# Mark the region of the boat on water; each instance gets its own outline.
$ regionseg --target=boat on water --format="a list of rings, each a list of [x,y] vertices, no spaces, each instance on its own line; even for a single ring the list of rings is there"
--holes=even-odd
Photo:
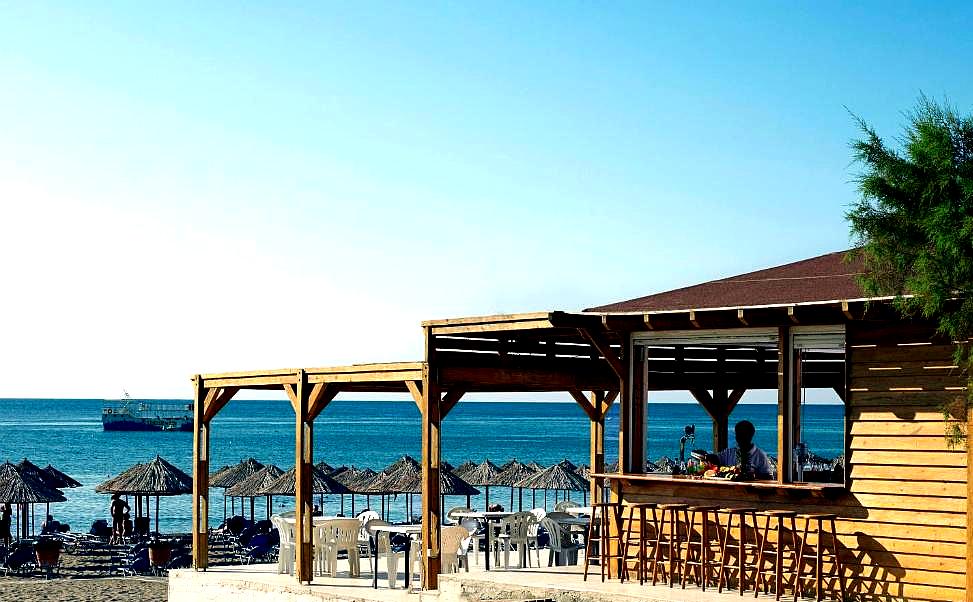
[[[105,431],[193,431],[192,403],[151,400],[133,399],[126,392],[120,400],[105,400],[102,412],[103,427]]]

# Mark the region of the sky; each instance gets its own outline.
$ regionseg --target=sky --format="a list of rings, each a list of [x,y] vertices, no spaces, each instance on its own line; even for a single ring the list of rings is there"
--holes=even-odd
[[[136,397],[190,397],[192,373],[421,359],[423,319],[555,309],[576,310],[847,248],[851,243],[844,213],[858,197],[849,143],[859,133],[852,112],[894,139],[921,92],[972,112],[973,7],[968,3],[693,3],[311,3],[28,3],[0,2],[0,397],[114,397],[124,389]]]

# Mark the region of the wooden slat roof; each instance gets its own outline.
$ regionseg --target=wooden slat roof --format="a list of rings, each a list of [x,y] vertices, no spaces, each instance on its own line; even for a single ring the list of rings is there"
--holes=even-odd
[[[327,383],[336,384],[344,391],[408,392],[403,381],[409,380],[416,381],[422,379],[423,362],[398,362],[349,365],[347,366],[304,368],[308,384]],[[207,388],[230,387],[249,389],[277,388],[285,384],[294,385],[298,382],[300,368],[205,374],[201,376],[201,385]]]

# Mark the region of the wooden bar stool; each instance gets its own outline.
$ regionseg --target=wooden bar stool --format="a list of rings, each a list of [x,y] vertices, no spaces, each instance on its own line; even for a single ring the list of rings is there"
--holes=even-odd
[[[837,579],[840,593],[842,599],[846,598],[843,568],[838,547],[835,524],[836,515],[824,513],[820,514],[802,514],[797,517],[805,521],[805,525],[798,555],[798,570],[795,589],[795,600],[804,594],[804,581],[814,579],[815,599],[820,602],[822,590],[822,580],[826,578]],[[815,536],[814,554],[810,554],[805,551],[808,546],[808,534],[812,532]],[[814,559],[812,572],[809,576],[803,573],[805,559]],[[823,561],[826,557],[831,559],[829,574],[823,574]],[[830,539],[830,551],[825,550],[823,538],[826,534]],[[810,528],[814,523],[814,530]]]
[[[657,505],[660,515],[652,563],[652,584],[656,586],[660,565],[663,570],[663,578],[668,581],[669,586],[673,587],[675,578],[680,574],[678,566],[682,560],[681,548],[684,542],[683,535],[685,528],[685,511],[689,505],[684,503],[665,503]],[[667,556],[665,561],[668,565],[668,572],[662,558],[663,550],[666,550]]]
[[[794,586],[796,592],[798,577],[798,553],[796,519],[796,512],[787,510],[768,510],[756,513],[758,518],[764,518],[764,523],[759,552],[756,560],[755,589],[754,596],[758,596],[762,584],[766,593],[770,591],[768,582],[773,580],[776,600],[781,600],[785,572],[794,576]],[[790,526],[789,536],[792,559],[789,569],[784,563],[785,536],[788,532],[785,526],[789,520]],[[775,542],[769,541],[772,530],[777,538]],[[771,569],[766,568],[768,556],[772,557],[770,561]]]
[[[648,502],[628,504],[627,526],[623,546],[623,568],[621,576],[622,581],[628,578],[628,564],[634,562],[638,580],[641,586],[647,579],[647,567],[650,561],[649,548],[654,545],[658,532],[658,518],[655,503]],[[633,545],[635,549],[633,554]]]
[[[609,575],[609,562],[616,559],[620,560],[623,558],[621,541],[621,518],[622,504],[617,502],[603,502],[599,503],[592,503],[592,516],[586,541],[584,576],[582,580],[586,581],[589,567],[596,559],[600,567],[602,583]],[[611,523],[613,519],[619,524],[619,533],[612,534]],[[593,551],[597,544],[597,554]],[[617,544],[612,551],[613,542]]]
[[[720,525],[717,506],[703,505],[690,506],[685,510],[687,533],[685,556],[683,561],[682,586],[685,589],[690,567],[696,567],[696,583],[705,591],[710,575],[711,568],[715,569],[719,567],[717,557],[722,554],[722,543],[720,535]],[[699,520],[699,540],[695,540],[697,516]],[[715,523],[716,529],[712,529],[711,523]],[[711,538],[715,534],[715,541]]]
[[[741,508],[728,508],[720,510],[728,515],[723,543],[718,584],[718,591],[722,592],[724,584],[728,584],[727,572],[736,570],[738,574],[739,593],[741,597],[747,584],[747,569],[756,570],[756,564],[747,562],[748,551],[753,553],[755,559],[759,551],[757,544],[759,534],[757,530],[756,509],[747,507]],[[735,544],[731,542],[735,517],[737,521],[738,537]],[[735,552],[736,566],[730,564],[731,551]],[[751,543],[748,533],[753,538]]]

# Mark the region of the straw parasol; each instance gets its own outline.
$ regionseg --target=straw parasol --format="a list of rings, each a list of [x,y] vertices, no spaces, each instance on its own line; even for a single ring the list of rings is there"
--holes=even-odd
[[[334,471],[335,473],[335,468],[330,465],[325,461],[321,461],[315,465],[318,470],[330,476]]]
[[[515,484],[521,488],[526,488],[534,490],[544,489],[545,509],[547,505],[547,490],[562,491],[585,491],[588,485],[587,481],[568,468],[562,463],[557,463],[538,473],[529,476]]]
[[[28,476],[42,483],[50,488],[59,489],[67,486],[62,484],[62,481],[30,461],[26,457],[14,466],[20,474]],[[45,517],[50,514],[49,502],[45,510]],[[33,524],[33,515],[31,519]]]
[[[452,472],[458,476],[462,478],[466,479],[466,473],[474,469],[478,464],[471,460],[467,460],[454,469]]]
[[[57,483],[55,486],[59,489],[64,488],[72,488],[81,487],[83,484],[49,464],[42,469],[42,470],[49,475],[51,481]]]
[[[311,466],[311,492],[315,494],[342,494],[351,492],[348,488],[313,466]],[[258,492],[263,495],[273,495],[296,496],[296,466],[281,475]]]
[[[496,484],[496,478],[501,472],[500,468],[488,460],[490,459],[486,459],[479,464],[475,464],[461,475],[454,473],[468,483],[472,485],[484,487],[485,496],[485,506],[489,507],[489,487]]]
[[[226,490],[248,478],[265,466],[251,456],[234,465],[225,466],[210,475],[209,486],[212,487],[222,488]],[[234,496],[228,496],[224,490],[224,521],[226,518],[226,506],[227,496],[231,501],[231,513],[235,512],[235,507]],[[253,502],[253,498],[251,498],[251,518],[253,518],[254,511]],[[241,498],[241,513],[244,513],[243,504]]]
[[[28,471],[21,473],[11,462],[5,462],[0,468],[0,503],[16,504],[18,509],[20,532],[22,538],[29,537],[28,505],[32,511],[33,504],[40,503],[62,502],[67,501],[62,492],[44,482]]]
[[[95,491],[102,493],[116,493],[136,496],[136,516],[141,517],[140,497],[156,496],[156,533],[159,527],[159,498],[163,496],[172,496],[183,495],[192,493],[193,485],[193,478],[158,455],[149,462],[136,464],[116,477],[108,480],[96,486]]]
[[[379,474],[370,468],[365,468],[359,469],[354,466],[349,467],[341,467],[335,470],[330,476],[334,479],[348,488],[351,494],[351,511],[354,516],[355,513],[355,494],[360,493],[364,493],[363,489]],[[341,495],[341,513],[344,514],[344,495]]]
[[[272,464],[265,466],[249,477],[227,489],[225,495],[235,497],[255,499],[257,497],[264,496],[263,490],[285,473],[282,469]],[[272,495],[266,495],[267,501],[267,518],[269,519],[271,513],[272,503]]]
[[[514,459],[501,466],[501,471],[495,478],[495,485],[510,487],[511,496],[510,500],[510,508],[512,511],[514,504],[514,489],[518,487],[516,484],[531,475],[536,473],[536,471]],[[522,489],[519,489],[519,509],[523,509]]]

